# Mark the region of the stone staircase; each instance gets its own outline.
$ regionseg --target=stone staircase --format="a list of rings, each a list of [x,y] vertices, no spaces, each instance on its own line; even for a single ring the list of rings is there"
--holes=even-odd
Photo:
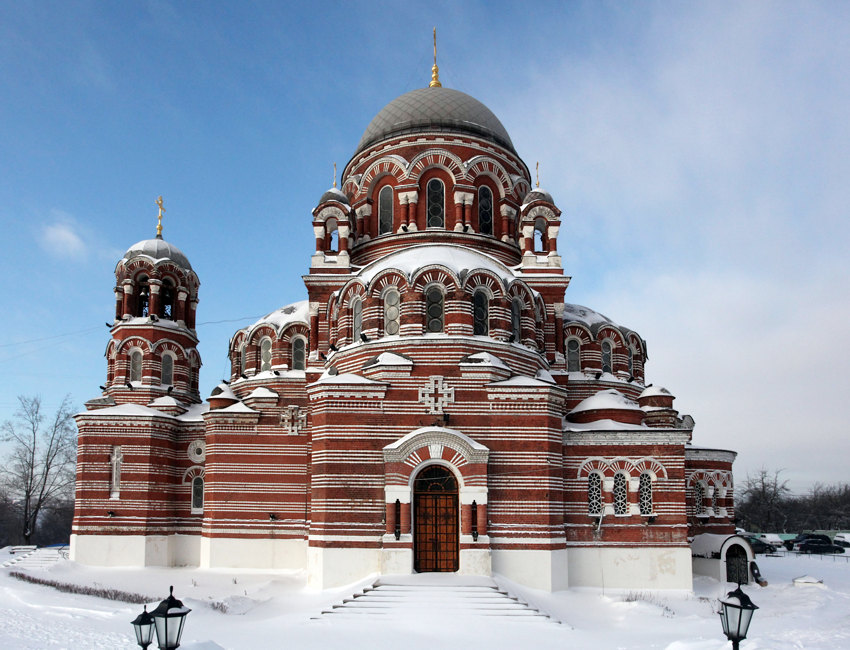
[[[24,547],[16,547],[22,550],[15,552],[14,557],[4,562],[2,566],[5,568],[26,569],[43,569],[51,566],[63,559],[67,559],[68,555],[68,547],[52,547],[46,548]]]
[[[560,622],[500,588],[492,578],[459,576],[452,574],[418,574],[409,576],[382,576],[374,584],[326,609],[313,619],[338,620],[386,620],[387,618],[420,617],[425,611],[430,619],[462,621],[480,617],[493,617],[500,620],[522,623],[551,624]]]

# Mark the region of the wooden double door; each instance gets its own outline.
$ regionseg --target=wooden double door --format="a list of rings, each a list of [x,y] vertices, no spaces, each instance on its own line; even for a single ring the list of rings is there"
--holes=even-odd
[[[453,572],[459,569],[459,510],[457,482],[450,471],[440,465],[431,465],[422,470],[414,481],[414,569],[418,572]]]

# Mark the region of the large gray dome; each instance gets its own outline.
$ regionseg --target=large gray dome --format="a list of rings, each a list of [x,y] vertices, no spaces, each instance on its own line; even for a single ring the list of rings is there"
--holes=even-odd
[[[432,130],[467,133],[491,141],[516,153],[510,137],[499,119],[480,101],[460,91],[441,87],[427,87],[409,92],[397,98],[385,106],[372,120],[365,131],[357,147],[357,153],[370,145],[390,137],[406,133]]]
[[[137,256],[146,256],[155,261],[163,259],[168,259],[184,269],[191,271],[192,268],[187,257],[175,246],[169,243],[160,237],[144,240],[132,245],[123,256],[124,261]]]

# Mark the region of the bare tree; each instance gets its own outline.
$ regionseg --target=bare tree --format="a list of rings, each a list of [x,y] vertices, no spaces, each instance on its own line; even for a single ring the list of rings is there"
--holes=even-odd
[[[28,545],[36,533],[42,511],[62,501],[66,501],[73,496],[76,455],[76,429],[69,397],[65,397],[52,416],[45,419],[40,397],[18,396],[19,406],[13,419],[3,423],[1,431],[4,440],[11,443],[10,455],[5,465],[4,478],[6,492],[13,506],[13,519],[19,531],[15,536]]]
[[[787,485],[788,481],[781,479],[782,468],[771,473],[766,468],[761,468],[754,476],[748,475],[742,487],[736,508],[736,517],[740,524],[753,531],[785,531],[789,513],[787,508],[790,491]]]

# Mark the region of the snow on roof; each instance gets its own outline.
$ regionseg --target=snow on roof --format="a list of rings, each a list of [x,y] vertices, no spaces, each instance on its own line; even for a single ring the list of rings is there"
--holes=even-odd
[[[221,409],[216,410],[217,413],[223,412],[240,413],[256,413],[258,412],[241,402],[236,403]]]
[[[94,412],[98,416],[148,416],[173,417],[156,409],[136,404],[128,403],[100,409]]]
[[[210,396],[211,397],[226,399],[230,399],[234,401],[238,401],[237,396],[233,392],[230,386],[223,382],[218,384],[212,392]]]
[[[381,382],[377,382],[367,378],[351,373],[332,374],[327,370],[313,383],[352,384],[381,384]]]
[[[303,323],[309,326],[309,300],[303,300],[282,307],[266,315],[245,329],[250,331],[263,324],[270,324],[279,331],[288,324],[295,322]]]
[[[646,430],[650,428],[643,424],[632,424],[624,423],[608,419],[603,419],[585,423],[565,423],[564,427],[564,431],[573,431],[577,432],[586,431],[603,431],[626,430]]]
[[[248,396],[248,398],[273,398],[277,399],[279,396],[279,394],[265,387],[256,387]]]
[[[447,267],[459,276],[463,273],[481,269],[488,270],[496,274],[504,281],[512,281],[516,276],[508,267],[489,255],[459,246],[447,244],[422,244],[391,253],[363,267],[358,273],[358,277],[367,284],[379,273],[387,269],[396,269],[410,278],[419,269],[428,265],[438,264]]]
[[[663,387],[662,386],[647,386],[642,392],[639,397],[661,396],[668,397],[673,397],[670,391]]]
[[[491,383],[490,386],[527,386],[540,387],[544,386],[549,387],[549,384],[536,378],[520,375],[516,375],[505,380]]]
[[[193,404],[188,406],[187,411],[182,414],[177,416],[177,419],[183,421],[203,421],[202,415],[209,411],[209,403],[201,403],[199,404]]]
[[[491,366],[506,369],[510,368],[498,357],[487,352],[480,352],[468,356],[460,363],[471,363],[483,366]]]
[[[408,366],[412,366],[413,362],[409,359],[401,355],[389,352],[383,352],[376,357],[372,362],[368,364],[368,367],[372,367],[386,365],[391,365],[396,366],[401,365]]]
[[[536,374],[536,378],[540,380],[548,383],[555,384],[555,380],[551,373],[545,369],[539,369]]]
[[[148,404],[152,407],[161,406],[182,406],[182,403],[173,397],[168,395],[162,396],[155,399]]]
[[[618,391],[614,389],[609,389],[600,391],[580,402],[570,413],[577,413],[587,411],[605,409],[630,410],[641,411],[640,407],[634,402]]]
[[[422,427],[411,432],[385,447],[385,449],[396,449],[401,447],[409,440],[423,433],[430,432],[437,430],[448,433],[461,439],[469,445],[473,449],[483,451],[489,450],[486,446],[474,440],[468,436],[457,430],[444,427]]]
[[[725,543],[732,538],[737,538],[743,541],[743,538],[737,535],[703,533],[694,537],[691,543],[691,550],[692,556],[708,558],[719,558]]]
[[[598,325],[607,324],[616,325],[611,319],[587,307],[573,304],[565,303],[564,308],[564,322],[577,321],[590,325]]]

